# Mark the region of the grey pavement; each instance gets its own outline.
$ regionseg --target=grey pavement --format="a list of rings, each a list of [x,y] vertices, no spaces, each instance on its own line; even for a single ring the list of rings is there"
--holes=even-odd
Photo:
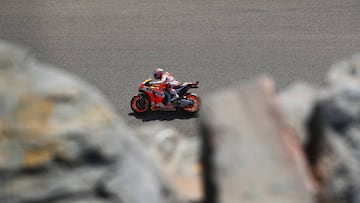
[[[129,101],[136,92],[138,84],[149,76],[155,66],[165,66],[181,81],[200,80],[200,89],[195,90],[201,97],[216,89],[228,86],[235,82],[249,79],[261,73],[268,73],[274,76],[281,88],[296,80],[304,80],[321,84],[329,66],[335,61],[349,56],[360,51],[360,0],[275,0],[271,1],[251,0],[99,0],[28,0],[1,0],[0,11],[0,38],[14,42],[30,48],[39,59],[63,68],[86,79],[103,91],[126,121],[133,126],[141,126],[146,119],[155,122],[166,122],[177,127],[185,134],[194,135],[196,119],[183,119],[165,114],[161,114],[140,119],[130,115]]]

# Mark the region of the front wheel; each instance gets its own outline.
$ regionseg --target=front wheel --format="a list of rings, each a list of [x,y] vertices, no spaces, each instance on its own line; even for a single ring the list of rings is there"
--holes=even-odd
[[[192,105],[184,106],[183,109],[186,113],[195,113],[199,112],[200,108],[200,106],[201,102],[199,97],[197,95],[193,94],[190,94],[186,96],[186,99],[192,101],[193,103]]]
[[[142,94],[137,94],[139,95],[135,95],[131,100],[131,101],[130,105],[132,110],[136,113],[144,113],[150,110],[150,101],[148,97]]]

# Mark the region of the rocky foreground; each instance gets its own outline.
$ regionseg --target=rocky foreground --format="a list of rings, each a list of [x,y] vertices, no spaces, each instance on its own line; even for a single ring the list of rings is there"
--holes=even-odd
[[[63,203],[86,202],[100,203],[109,202],[162,202],[180,202],[158,166],[143,148],[137,139],[133,130],[126,126],[122,119],[118,117],[112,107],[107,101],[94,87],[71,75],[49,65],[42,64],[31,57],[28,52],[20,48],[1,42],[0,47],[0,193],[0,202],[59,202]]]
[[[226,203],[249,202],[264,203],[360,203],[360,54],[334,65],[329,72],[327,85],[318,88],[306,83],[296,84],[280,92],[276,91],[275,82],[267,76],[223,90],[203,98],[204,103],[199,122],[199,137],[189,137],[181,134],[174,129],[161,126],[147,126],[137,129],[130,129],[116,113],[111,105],[95,88],[78,78],[50,65],[44,64],[31,57],[28,51],[1,41],[0,46],[0,202],[11,203],[74,203],[86,202],[101,203],[165,203],[185,202]]]

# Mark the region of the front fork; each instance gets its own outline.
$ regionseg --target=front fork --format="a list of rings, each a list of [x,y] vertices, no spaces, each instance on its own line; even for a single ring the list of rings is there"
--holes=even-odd
[[[137,105],[142,106],[146,105],[145,104],[145,99],[144,101],[145,95],[143,94],[138,94],[139,96],[139,100],[137,101]]]

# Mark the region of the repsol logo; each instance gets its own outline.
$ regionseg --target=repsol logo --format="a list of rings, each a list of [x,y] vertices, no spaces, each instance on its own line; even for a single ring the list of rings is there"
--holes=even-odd
[[[161,92],[155,91],[152,93],[156,96],[160,97],[164,97],[165,96],[164,92]]]

